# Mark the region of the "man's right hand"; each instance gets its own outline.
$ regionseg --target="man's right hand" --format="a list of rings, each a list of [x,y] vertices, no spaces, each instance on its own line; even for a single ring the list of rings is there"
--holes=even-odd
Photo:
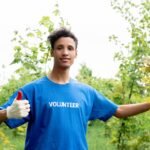
[[[12,104],[12,105],[7,107],[6,112],[8,120],[9,119],[20,119],[24,117],[27,117],[30,111],[30,105],[28,101],[29,100],[19,100],[15,99]]]

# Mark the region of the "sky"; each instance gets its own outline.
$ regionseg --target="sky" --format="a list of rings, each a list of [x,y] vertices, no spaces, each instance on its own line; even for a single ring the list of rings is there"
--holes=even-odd
[[[110,0],[103,1],[99,0],[94,0],[90,1],[84,0],[58,0],[61,16],[70,23],[72,30],[78,38],[79,42],[78,51],[78,56],[76,61],[71,71],[72,75],[75,76],[80,68],[81,64],[85,63],[92,71],[94,76],[105,78],[109,78],[114,77],[118,70],[118,63],[113,60],[113,56],[116,49],[115,45],[109,42],[108,37],[113,34],[117,35],[123,42],[127,42],[129,38],[127,31],[128,24],[123,19],[120,14],[115,12],[112,8],[110,4]],[[55,0],[12,0],[14,1],[7,0],[4,1],[0,1],[0,16],[1,20],[0,27],[0,81],[4,82],[3,81],[9,77],[13,69],[9,65],[13,58],[12,44],[11,40],[13,36],[13,31],[18,30],[18,31],[25,30],[28,26],[33,28],[38,25],[38,21],[44,16],[48,16],[54,8]],[[2,70],[1,66],[4,64],[6,68]]]

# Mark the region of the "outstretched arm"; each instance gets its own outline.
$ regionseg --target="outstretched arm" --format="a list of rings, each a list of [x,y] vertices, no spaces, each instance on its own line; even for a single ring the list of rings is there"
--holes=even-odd
[[[119,118],[125,118],[127,117],[136,115],[147,111],[150,110],[150,102],[146,102],[144,103],[132,104],[120,105],[117,110],[115,114],[116,117]]]

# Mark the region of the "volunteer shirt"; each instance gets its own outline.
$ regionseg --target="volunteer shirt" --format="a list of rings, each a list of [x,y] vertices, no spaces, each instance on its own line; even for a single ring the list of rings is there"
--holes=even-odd
[[[86,140],[86,136],[87,124],[88,120],[99,119],[105,121],[107,120],[115,113],[118,106],[106,98],[101,94],[91,87],[87,85],[80,83],[75,80],[70,80],[70,82],[66,84],[58,84],[51,81],[46,77],[43,77],[28,84],[24,86],[20,89],[23,93],[25,99],[29,100],[30,105],[31,109],[29,116],[25,118],[21,119],[9,119],[5,122],[10,128],[14,128],[19,126],[27,122],[28,122],[27,134],[25,144],[25,150],[87,150],[88,148]],[[10,105],[17,94],[17,92],[12,95],[9,101],[2,106],[3,109]]]

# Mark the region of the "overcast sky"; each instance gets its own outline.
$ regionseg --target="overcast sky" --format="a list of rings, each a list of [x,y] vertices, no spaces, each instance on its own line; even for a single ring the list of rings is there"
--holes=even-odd
[[[128,40],[129,36],[127,32],[127,24],[120,15],[113,10],[110,5],[110,0],[103,1],[101,0],[94,0],[90,1],[84,0],[58,0],[60,10],[62,15],[70,24],[73,31],[77,36],[79,41],[78,53],[78,57],[74,66],[73,65],[72,74],[75,75],[81,63],[86,63],[88,67],[92,69],[94,75],[107,78],[114,76],[117,71],[117,63],[113,61],[113,57],[115,50],[115,46],[108,41],[108,37],[113,34],[119,36],[121,40],[126,42]],[[1,20],[0,27],[0,66],[3,64],[9,68],[8,66],[12,58],[12,49],[11,40],[13,36],[13,30],[23,30],[27,27],[33,27],[37,25],[39,20],[44,16],[49,16],[53,8],[55,1],[53,0],[15,0],[11,1],[9,0],[5,0],[0,2],[0,16]],[[5,69],[5,74],[0,76],[1,80],[5,75],[6,77],[8,73]],[[4,70],[0,71],[3,72]]]

